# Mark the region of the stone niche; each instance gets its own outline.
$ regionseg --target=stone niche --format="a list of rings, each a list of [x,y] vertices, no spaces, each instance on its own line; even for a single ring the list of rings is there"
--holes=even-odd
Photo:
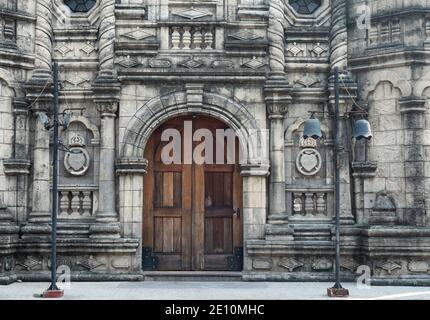
[[[398,222],[398,218],[395,200],[394,200],[393,196],[390,195],[385,192],[380,192],[376,194],[375,204],[371,211],[369,222],[372,225],[396,225]]]

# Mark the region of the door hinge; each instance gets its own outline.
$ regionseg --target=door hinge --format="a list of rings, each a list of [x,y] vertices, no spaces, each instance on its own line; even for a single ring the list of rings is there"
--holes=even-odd
[[[143,247],[142,250],[142,270],[150,271],[151,270],[156,270],[158,267],[158,258],[153,255],[153,253],[152,248],[148,247]]]

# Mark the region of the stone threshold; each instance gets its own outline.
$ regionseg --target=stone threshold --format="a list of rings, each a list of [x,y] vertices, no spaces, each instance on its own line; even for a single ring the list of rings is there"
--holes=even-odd
[[[242,272],[238,271],[144,271],[143,274],[145,278],[145,281],[242,281]]]

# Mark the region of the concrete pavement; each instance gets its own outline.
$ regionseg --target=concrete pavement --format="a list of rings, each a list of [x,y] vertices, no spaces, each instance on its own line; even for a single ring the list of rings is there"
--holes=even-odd
[[[65,289],[65,295],[63,299],[68,300],[94,299],[99,300],[115,299],[122,300],[251,300],[273,300],[284,299],[288,300],[317,299],[333,299],[326,296],[326,290],[333,283],[319,283],[243,282],[185,282],[145,281],[139,282],[72,282],[69,289]],[[351,291],[348,299],[373,300],[430,300],[430,287],[413,287],[373,286],[367,289],[359,289],[355,283],[346,283],[343,285]],[[21,300],[34,299],[41,299],[33,296],[42,293],[50,284],[46,283],[14,283],[6,286],[0,286],[0,299],[17,299]]]

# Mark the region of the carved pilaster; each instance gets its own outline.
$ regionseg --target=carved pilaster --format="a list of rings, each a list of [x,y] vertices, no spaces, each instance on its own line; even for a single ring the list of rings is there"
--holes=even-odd
[[[24,85],[27,92],[27,99],[30,104],[31,120],[34,128],[33,137],[33,159],[32,182],[31,205],[31,211],[28,216],[28,223],[22,228],[23,238],[42,238],[48,240],[50,237],[51,208],[49,198],[50,200],[50,133],[38,119],[38,112],[49,112],[52,107],[52,80],[50,70],[45,69],[40,69],[34,73],[32,79]]]
[[[115,172],[115,120],[117,116],[118,105],[117,101],[98,100],[96,103],[101,119],[101,136],[100,155],[99,178],[99,205],[96,217],[96,223],[90,227],[91,238],[119,238],[120,227],[118,223],[118,216],[116,208],[116,195]]]
[[[425,164],[426,160],[424,146],[425,113],[426,109],[426,104],[427,98],[411,96],[400,99],[399,104],[403,119],[404,137],[404,149],[406,189],[406,220],[409,225],[414,226],[426,226],[426,208],[425,201],[426,197],[425,192]]]
[[[269,208],[268,225],[266,229],[266,237],[275,239],[292,240],[292,235],[293,231],[288,226],[288,217],[286,212],[285,171],[284,148],[284,118],[292,99],[289,94],[290,90],[290,86],[284,81],[267,81],[265,88],[265,97],[268,116],[270,123],[270,179],[269,202]]]

